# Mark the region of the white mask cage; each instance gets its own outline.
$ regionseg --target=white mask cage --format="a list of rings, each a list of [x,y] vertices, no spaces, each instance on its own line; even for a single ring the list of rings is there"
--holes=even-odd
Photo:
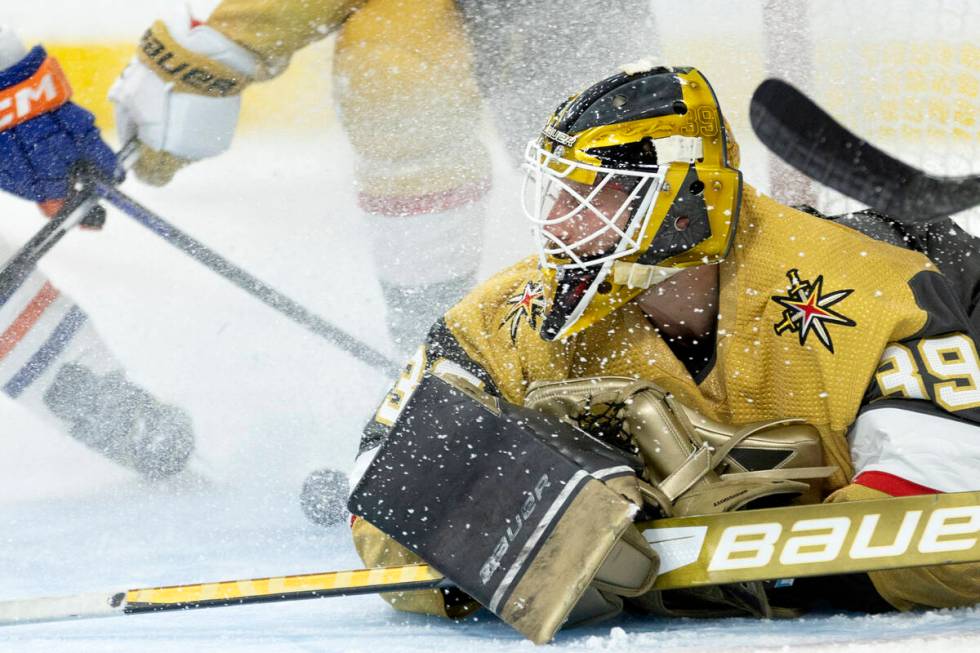
[[[545,267],[575,269],[590,268],[637,253],[640,249],[640,240],[650,219],[654,200],[663,187],[669,165],[646,172],[594,166],[561,157],[541,147],[541,140],[530,141],[525,152],[523,193],[523,210],[531,224],[541,263]],[[577,170],[596,171],[595,183],[589,186],[572,181],[568,177]]]

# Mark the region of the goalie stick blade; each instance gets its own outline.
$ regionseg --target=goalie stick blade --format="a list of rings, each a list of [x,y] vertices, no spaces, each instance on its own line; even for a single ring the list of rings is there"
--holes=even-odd
[[[780,79],[766,79],[754,92],[750,107],[750,121],[756,134],[767,147],[790,165],[820,183],[836,190],[885,214],[905,220],[926,222],[943,218],[980,204],[980,175],[957,177],[942,177],[930,175],[891,156],[849,131],[799,90]]]
[[[980,491],[833,504],[820,504],[658,520],[638,525],[661,559],[660,575],[654,587],[661,590],[730,583],[980,561]],[[439,572],[425,564],[138,589],[113,593],[87,594],[65,597],[0,601],[0,626],[294,600],[452,586]]]

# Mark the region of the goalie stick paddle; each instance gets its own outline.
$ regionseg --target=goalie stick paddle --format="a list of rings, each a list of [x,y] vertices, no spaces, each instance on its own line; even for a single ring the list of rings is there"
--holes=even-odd
[[[639,524],[646,539],[659,554],[661,565],[655,589],[664,590],[753,581],[771,580],[980,561],[980,491],[855,502],[786,507],[667,519]],[[0,626],[281,601],[452,586],[450,582],[429,565],[423,564],[127,590],[62,597],[0,601]]]
[[[927,222],[943,218],[980,204],[980,175],[953,177],[934,176],[896,159],[845,128],[798,89],[780,79],[767,79],[754,92],[750,106],[750,122],[756,134],[767,147],[790,165],[813,179],[889,216],[911,221]]]

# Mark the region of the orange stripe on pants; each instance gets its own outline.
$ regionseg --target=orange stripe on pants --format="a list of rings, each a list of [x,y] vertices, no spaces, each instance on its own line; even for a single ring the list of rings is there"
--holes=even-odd
[[[27,306],[0,337],[0,361],[4,358],[20,341],[36,323],[47,308],[59,296],[59,291],[52,286],[50,282],[46,282],[44,285]]]

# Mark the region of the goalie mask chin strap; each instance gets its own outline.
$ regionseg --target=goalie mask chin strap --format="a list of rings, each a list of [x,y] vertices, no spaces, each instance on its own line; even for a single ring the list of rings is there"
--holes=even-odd
[[[647,289],[668,279],[685,268],[655,266],[618,260],[613,263],[612,270],[614,284],[622,285],[632,288]]]

